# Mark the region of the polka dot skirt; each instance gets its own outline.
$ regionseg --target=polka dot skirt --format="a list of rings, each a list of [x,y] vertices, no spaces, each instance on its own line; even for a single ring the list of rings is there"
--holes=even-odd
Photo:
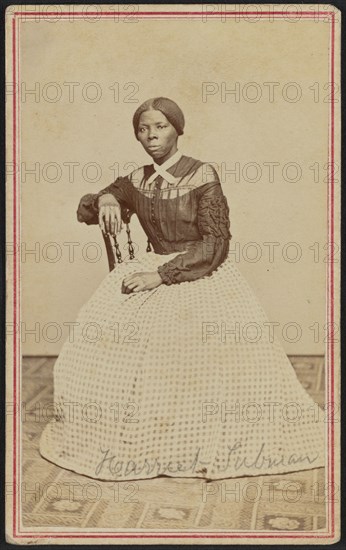
[[[324,466],[325,421],[323,412],[302,387],[281,345],[271,336],[266,315],[249,285],[229,257],[211,275],[198,280],[168,286],[163,284],[153,290],[129,294],[121,294],[121,283],[126,275],[141,271],[155,271],[164,258],[152,252],[137,259],[117,265],[79,312],[73,337],[66,341],[54,367],[54,417],[46,426],[40,439],[40,454],[61,467],[98,479],[123,480],[150,478],[160,475],[214,479],[288,472]],[[175,253],[164,257],[166,262],[175,257]]]

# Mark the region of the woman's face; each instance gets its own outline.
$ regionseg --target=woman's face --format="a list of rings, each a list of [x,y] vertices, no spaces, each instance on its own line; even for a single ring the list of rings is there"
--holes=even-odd
[[[137,137],[147,153],[152,157],[157,164],[161,164],[173,155],[177,150],[177,143],[178,135],[176,130],[161,111],[157,110],[147,110],[141,114],[139,121]]]

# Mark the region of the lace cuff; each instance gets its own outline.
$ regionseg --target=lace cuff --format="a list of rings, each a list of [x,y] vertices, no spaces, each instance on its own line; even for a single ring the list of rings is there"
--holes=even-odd
[[[169,285],[176,283],[180,273],[180,269],[175,266],[170,265],[170,263],[166,263],[161,266],[159,266],[157,270],[164,284]]]

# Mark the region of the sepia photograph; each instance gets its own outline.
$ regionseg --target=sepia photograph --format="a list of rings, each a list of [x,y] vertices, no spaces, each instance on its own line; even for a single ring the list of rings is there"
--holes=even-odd
[[[6,541],[18,544],[331,544],[339,541],[340,306],[340,11],[330,4],[258,4],[52,5],[12,5],[6,8],[6,252],[7,286],[6,333]]]

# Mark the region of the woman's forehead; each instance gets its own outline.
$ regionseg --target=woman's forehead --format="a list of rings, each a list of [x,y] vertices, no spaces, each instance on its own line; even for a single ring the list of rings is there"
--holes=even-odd
[[[143,112],[140,116],[139,123],[145,124],[146,123],[151,123],[168,122],[168,121],[165,115],[159,110],[151,109]]]

